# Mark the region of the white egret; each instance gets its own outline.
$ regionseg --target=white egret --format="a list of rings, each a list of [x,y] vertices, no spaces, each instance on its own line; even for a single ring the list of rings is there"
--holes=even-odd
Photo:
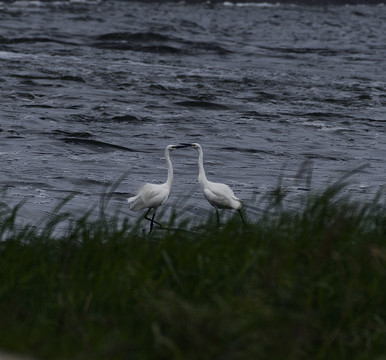
[[[203,151],[201,145],[197,143],[190,144],[181,144],[181,146],[189,146],[196,149],[199,153],[198,160],[199,173],[198,177],[198,181],[203,191],[205,197],[212,206],[216,209],[217,219],[218,223],[220,223],[218,209],[236,209],[239,213],[242,221],[244,224],[244,221],[241,210],[242,204],[242,200],[241,200],[235,196],[233,191],[228,185],[221,183],[212,182],[207,180],[204,168],[203,161]]]
[[[130,209],[135,211],[139,211],[148,208],[144,218],[150,221],[150,232],[152,231],[154,223],[162,227],[161,224],[154,220],[157,208],[162,205],[166,202],[170,194],[172,188],[173,176],[173,168],[170,156],[171,151],[178,148],[187,147],[186,145],[168,145],[165,150],[165,155],[166,161],[168,168],[168,172],[167,181],[162,184],[155,184],[147,183],[142,186],[138,192],[139,193],[135,196],[128,198],[128,202],[130,203]],[[147,216],[151,209],[155,209],[152,218],[150,218]]]

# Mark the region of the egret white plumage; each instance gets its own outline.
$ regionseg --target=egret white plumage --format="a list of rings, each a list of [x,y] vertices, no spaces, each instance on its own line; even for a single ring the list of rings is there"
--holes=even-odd
[[[150,221],[150,232],[152,231],[154,223],[162,227],[161,224],[154,220],[157,208],[162,205],[166,202],[170,194],[172,188],[173,178],[173,168],[172,163],[170,157],[170,152],[175,149],[187,146],[183,145],[168,145],[165,150],[165,157],[168,168],[168,172],[167,181],[162,184],[155,184],[147,183],[142,186],[138,192],[139,193],[135,196],[128,198],[128,202],[130,203],[130,209],[135,211],[139,211],[148,208],[144,218]],[[151,209],[155,209],[154,210],[153,214],[151,219],[147,216]]]
[[[242,200],[241,200],[235,196],[233,191],[228,185],[221,183],[212,182],[207,179],[204,168],[203,161],[203,151],[201,145],[197,143],[193,143],[191,144],[182,144],[182,146],[189,146],[196,149],[199,155],[198,158],[198,166],[199,168],[198,181],[203,191],[205,197],[212,206],[216,209],[217,219],[218,223],[220,222],[219,217],[218,209],[236,209],[239,213],[242,221],[244,224],[244,220],[241,211],[242,204]]]

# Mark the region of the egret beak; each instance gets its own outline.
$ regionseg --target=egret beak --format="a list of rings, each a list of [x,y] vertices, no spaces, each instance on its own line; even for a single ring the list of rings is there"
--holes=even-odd
[[[176,149],[189,147],[192,145],[190,144],[180,144],[175,147]]]

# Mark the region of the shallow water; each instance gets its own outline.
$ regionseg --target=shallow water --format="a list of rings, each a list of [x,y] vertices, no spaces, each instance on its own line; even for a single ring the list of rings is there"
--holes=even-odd
[[[372,5],[309,7],[288,5],[250,4],[233,5],[226,3],[213,5],[151,4],[105,1],[62,2],[17,1],[10,4],[0,2],[0,137],[1,185],[8,187],[7,201],[14,204],[26,199],[22,212],[25,219],[34,221],[51,212],[61,199],[72,194],[71,209],[80,213],[98,202],[107,185],[125,175],[110,201],[109,212],[121,207],[121,215],[134,219],[140,215],[129,210],[126,201],[143,182],[162,182],[166,180],[164,149],[167,144],[183,142],[200,142],[204,149],[206,170],[209,180],[226,182],[245,203],[249,212],[253,215],[263,208],[262,199],[281,181],[295,200],[308,192],[307,171],[299,178],[298,172],[305,160],[312,160],[312,189],[322,188],[361,165],[368,165],[351,177],[347,192],[358,199],[371,198],[385,186],[386,124],[386,5]],[[193,148],[172,152],[175,174],[173,193],[167,204],[172,205],[188,194],[189,198],[176,205],[202,218],[210,209],[197,184],[197,156]]]

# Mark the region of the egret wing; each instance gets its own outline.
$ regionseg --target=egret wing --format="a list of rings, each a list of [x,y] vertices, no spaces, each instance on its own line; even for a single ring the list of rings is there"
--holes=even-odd
[[[141,198],[140,195],[135,196],[127,199],[130,205],[130,209],[134,211],[138,211],[143,209],[146,208],[146,205]]]
[[[146,205],[146,207],[151,208],[157,207],[163,204],[168,198],[170,193],[169,189],[164,186],[164,184],[160,185],[156,184],[148,184],[153,186],[151,186],[146,187],[141,193],[141,196],[143,201]]]
[[[204,194],[210,204],[218,208],[239,208],[241,205],[241,201],[235,196],[233,191],[228,185],[221,183],[216,183],[210,182],[207,188],[204,189]]]
[[[207,188],[203,190],[204,195],[210,204],[215,207],[220,208],[225,208],[229,207],[229,200],[224,195],[224,194],[218,192],[214,192],[210,189]]]

